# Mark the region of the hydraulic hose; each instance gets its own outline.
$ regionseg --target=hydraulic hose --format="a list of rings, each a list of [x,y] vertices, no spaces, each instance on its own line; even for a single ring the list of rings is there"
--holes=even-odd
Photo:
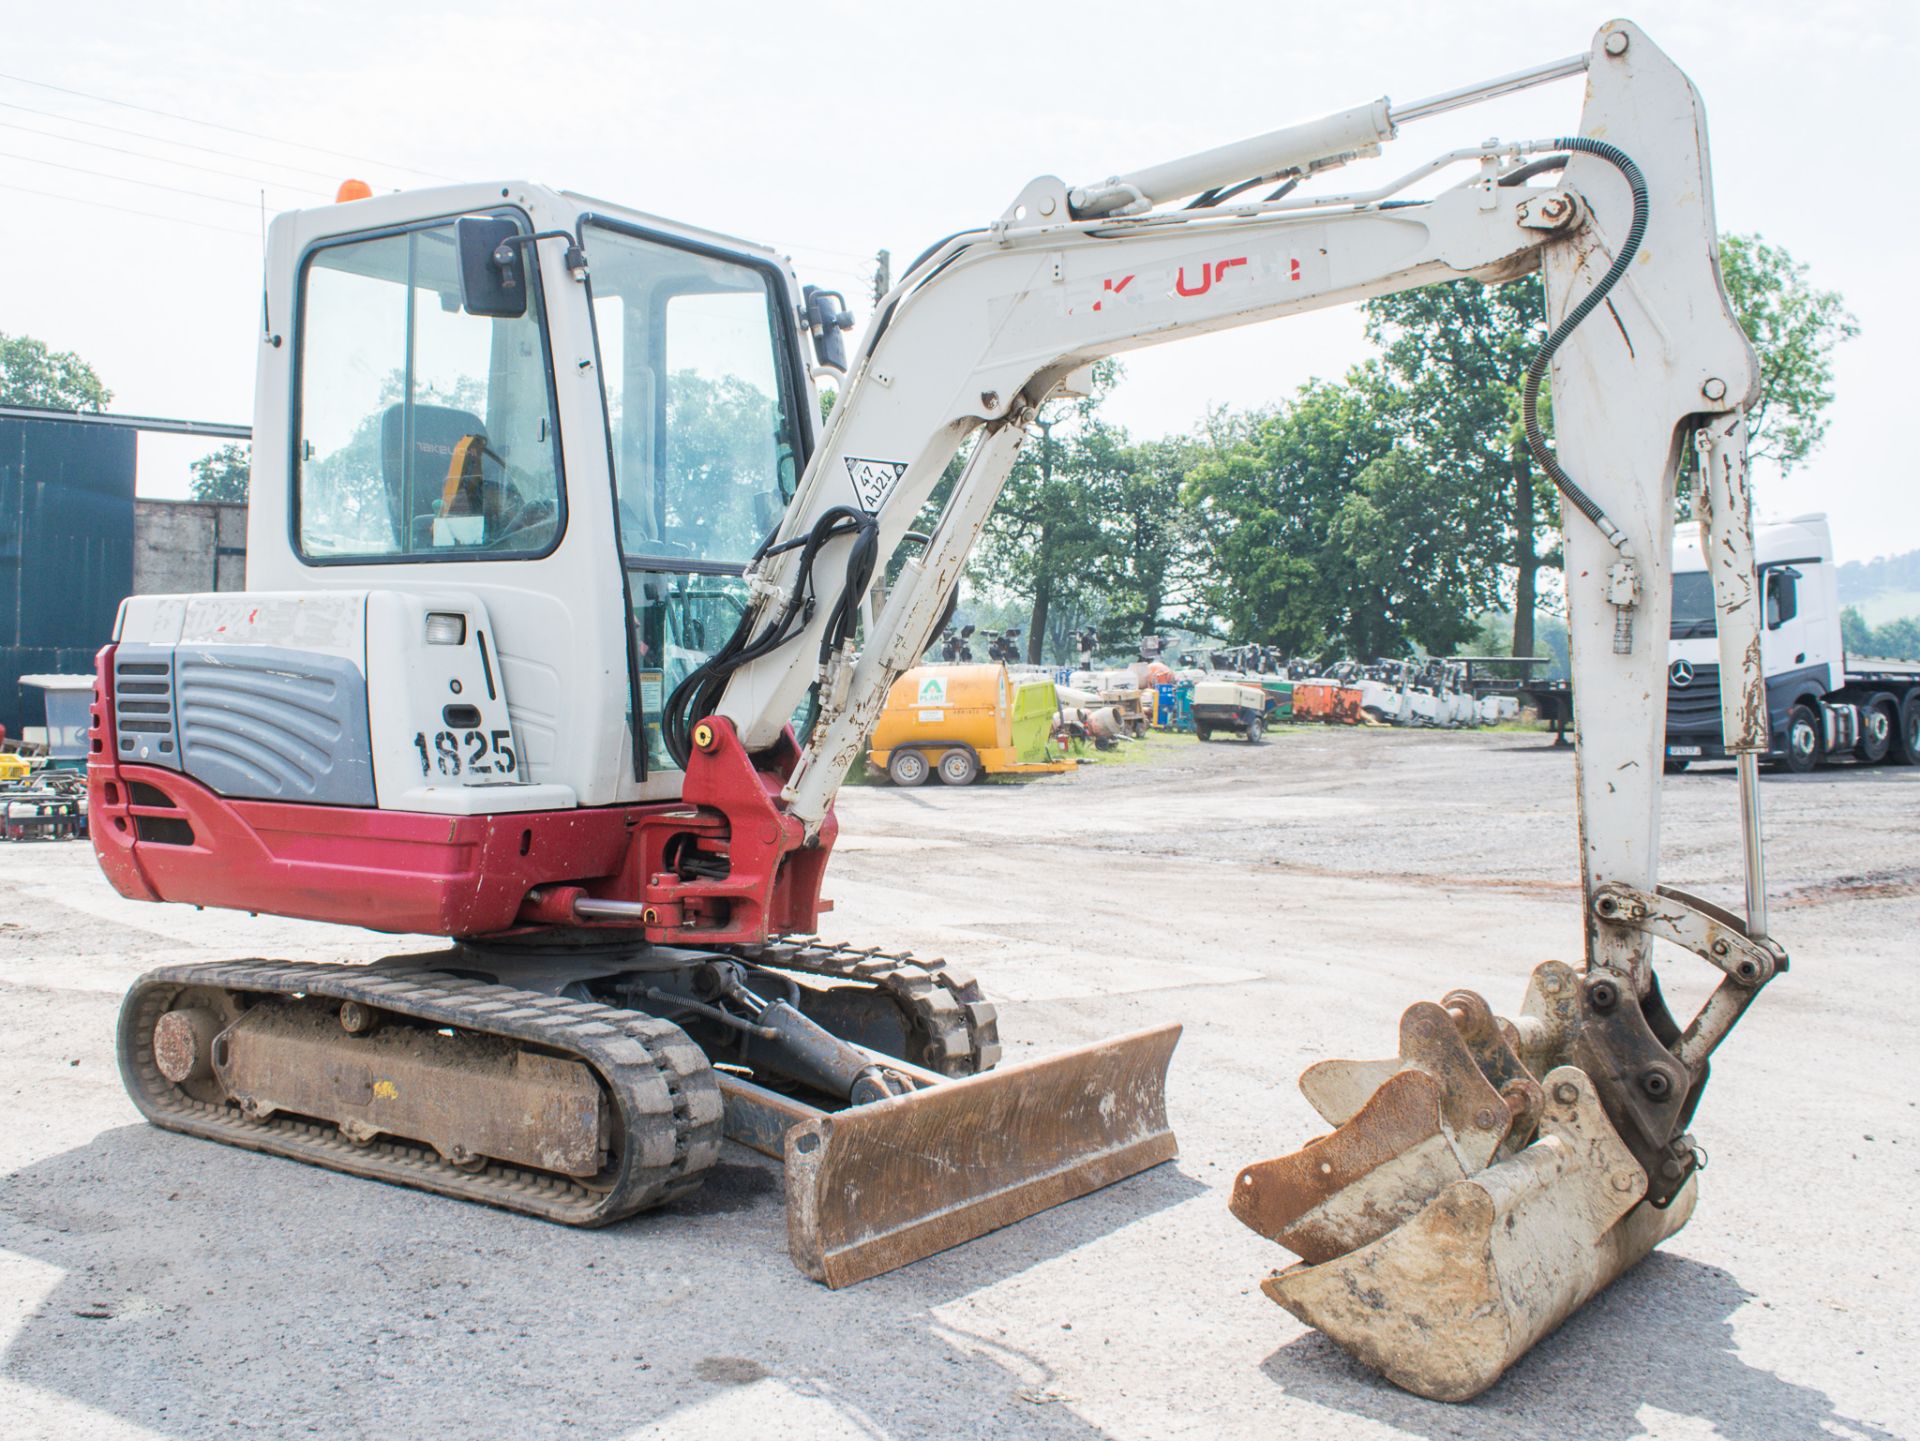
[[[1568,337],[1600,305],[1627,270],[1644,238],[1649,210],[1648,191],[1642,171],[1624,151],[1608,142],[1578,136],[1553,140],[1551,148],[1594,155],[1619,169],[1629,184],[1632,197],[1632,218],[1627,235],[1604,277],[1556,326],[1527,366],[1523,391],[1523,419],[1528,448],[1535,462],[1551,478],[1564,497],[1591,522],[1612,545],[1624,552],[1627,547],[1626,537],[1598,505],[1561,466],[1547,444],[1536,413],[1539,388],[1553,356]]]
[[[685,677],[668,696],[661,717],[661,738],[676,767],[685,770],[691,751],[693,726],[714,711],[732,672],[792,641],[812,618],[817,606],[813,570],[818,552],[833,538],[852,536],[844,584],[833,604],[818,654],[821,664],[856,633],[859,601],[869,585],[878,559],[878,523],[876,517],[844,505],[825,510],[808,532],[777,545],[762,546],[761,557],[792,550],[801,551],[792,586],[773,621],[755,637],[755,614],[751,608],[723,647]]]

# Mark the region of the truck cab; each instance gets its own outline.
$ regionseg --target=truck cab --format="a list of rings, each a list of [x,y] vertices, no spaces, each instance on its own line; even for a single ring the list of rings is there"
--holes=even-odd
[[[1841,757],[1907,760],[1920,748],[1920,666],[1847,658],[1842,639],[1836,570],[1829,524],[1823,513],[1755,526],[1755,557],[1765,608],[1761,639],[1771,742],[1768,758],[1802,773]],[[1724,745],[1713,591],[1697,532],[1685,531],[1675,540],[1666,723],[1666,770],[1676,773],[1694,762],[1730,759]]]

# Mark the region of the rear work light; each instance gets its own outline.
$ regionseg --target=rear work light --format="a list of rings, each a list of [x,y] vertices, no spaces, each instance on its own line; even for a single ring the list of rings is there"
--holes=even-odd
[[[466,636],[466,617],[462,613],[430,612],[426,615],[425,636],[427,643],[438,645],[462,645]]]

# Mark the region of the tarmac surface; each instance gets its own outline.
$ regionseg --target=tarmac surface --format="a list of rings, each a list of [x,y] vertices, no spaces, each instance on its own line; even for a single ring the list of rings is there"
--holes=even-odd
[[[1171,1018],[1186,1025],[1168,1088],[1180,1159],[1085,1199],[837,1294],[805,1280],[787,1261],[778,1166],[732,1146],[698,1198],[599,1232],[580,1232],[164,1133],[140,1123],[115,1074],[111,1041],[120,993],[151,964],[255,955],[362,962],[408,941],[264,917],[140,905],[114,896],[80,843],[0,845],[0,1437],[759,1438],[1434,1438],[1587,1441],[1920,1436],[1915,1213],[1920,1154],[1920,1041],[1916,1041],[1920,769],[1849,769],[1765,783],[1774,931],[1794,958],[1721,1051],[1694,1130],[1712,1157],[1693,1222],[1467,1407],[1426,1402],[1391,1388],[1263,1297],[1257,1282],[1291,1258],[1230,1218],[1225,1193],[1239,1165],[1291,1149],[1323,1129],[1293,1084],[1314,1059],[1389,1054],[1402,1007],[1466,985],[1513,1009],[1537,960],[1580,958],[1571,754],[1534,735],[1295,731],[1258,746],[1162,742],[1157,761],[969,790],[857,788],[844,794],[827,935],[946,956],[982,975],[1013,1060]],[[1663,879],[1738,904],[1739,824],[1730,769],[1667,779]],[[1676,1007],[1705,992],[1705,968],[1677,953],[1661,969]]]

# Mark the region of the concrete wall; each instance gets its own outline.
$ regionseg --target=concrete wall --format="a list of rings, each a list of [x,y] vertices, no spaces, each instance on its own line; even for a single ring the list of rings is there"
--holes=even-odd
[[[132,594],[186,593],[243,589],[247,507],[238,503],[137,499],[135,503]]]

